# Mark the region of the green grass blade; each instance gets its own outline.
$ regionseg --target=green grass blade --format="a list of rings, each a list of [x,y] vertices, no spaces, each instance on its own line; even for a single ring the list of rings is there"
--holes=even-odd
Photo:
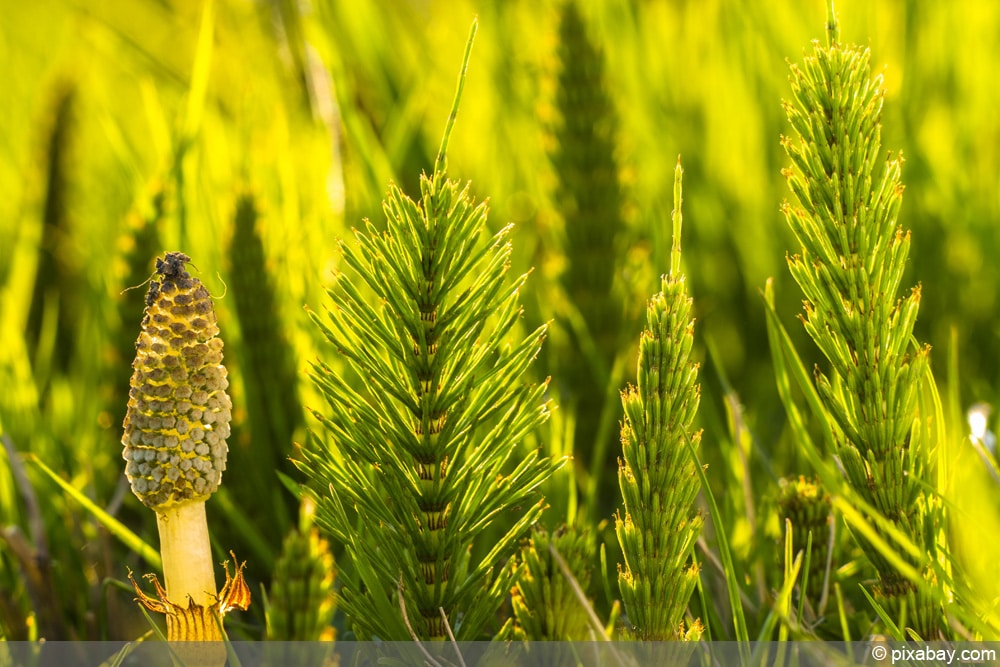
[[[894,640],[899,641],[904,641],[905,637],[889,615],[883,608],[868,592],[863,585],[858,586],[873,609],[879,617]]]
[[[85,495],[61,478],[34,455],[29,453],[25,455],[25,459],[36,466],[95,517],[97,521],[154,569],[161,570],[162,564],[158,550],[149,545],[127,527],[98,506]]]
[[[851,637],[850,628],[847,613],[841,588],[838,582],[834,582],[833,587],[837,603],[838,617],[842,637],[845,642],[851,642]]]
[[[816,450],[801,413],[792,397],[792,379],[802,392],[814,415],[826,415],[826,411],[818,394],[807,372],[778,316],[774,303],[773,279],[769,279],[765,286],[764,297],[766,307],[765,311],[768,335],[773,358],[776,384],[795,436],[800,441],[809,445],[808,450]],[[827,420],[821,418],[824,439],[828,451],[835,451],[833,435]]]
[[[750,657],[749,646],[749,636],[746,622],[740,598],[740,591],[731,553],[725,531],[725,525],[701,462],[689,438],[685,436],[685,445],[698,473],[702,488],[709,505],[710,514],[718,541],[719,555],[724,567],[726,575],[727,591],[733,614],[734,631],[738,642],[742,662],[747,665]]]

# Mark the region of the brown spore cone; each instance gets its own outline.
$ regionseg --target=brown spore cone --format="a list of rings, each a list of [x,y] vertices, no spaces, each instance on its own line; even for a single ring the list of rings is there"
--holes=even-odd
[[[179,252],[170,252],[158,259],[147,293],[142,329],[137,341],[122,443],[127,475],[133,491],[145,505],[155,510],[206,498],[218,488],[226,463],[232,404],[227,392],[228,381],[213,303],[204,285],[186,271],[189,256]]]

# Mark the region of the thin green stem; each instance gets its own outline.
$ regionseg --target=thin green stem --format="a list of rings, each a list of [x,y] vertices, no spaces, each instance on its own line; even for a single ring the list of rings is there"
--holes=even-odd
[[[827,20],[826,27],[828,42],[828,46],[832,47],[838,43],[839,39],[839,25],[837,21],[834,5],[834,0],[828,0],[827,5]]]
[[[679,275],[681,268],[681,241],[683,217],[682,212],[682,180],[683,170],[681,163],[680,156],[678,156],[674,174],[674,186],[673,191],[674,203],[674,208],[672,214],[672,239],[670,269],[670,275],[673,277]]]
[[[446,171],[447,150],[451,132],[457,119],[458,112],[464,87],[473,44],[478,30],[478,19],[474,18],[471,27],[464,54],[462,67],[459,74],[456,92],[446,125],[434,166],[435,180],[442,178]]]

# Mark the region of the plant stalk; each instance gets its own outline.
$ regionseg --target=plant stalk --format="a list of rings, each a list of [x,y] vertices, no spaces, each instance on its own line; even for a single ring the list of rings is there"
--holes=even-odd
[[[165,586],[169,600],[180,607],[188,607],[189,599],[201,606],[208,607],[215,603],[217,590],[213,567],[209,535],[204,501],[198,501],[172,507],[156,513]]]

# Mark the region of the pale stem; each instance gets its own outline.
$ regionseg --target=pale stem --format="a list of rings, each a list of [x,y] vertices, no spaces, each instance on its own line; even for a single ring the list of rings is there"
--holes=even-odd
[[[169,600],[182,608],[188,608],[189,595],[198,606],[211,607],[217,600],[217,591],[204,501],[196,501],[156,512],[165,585]]]

